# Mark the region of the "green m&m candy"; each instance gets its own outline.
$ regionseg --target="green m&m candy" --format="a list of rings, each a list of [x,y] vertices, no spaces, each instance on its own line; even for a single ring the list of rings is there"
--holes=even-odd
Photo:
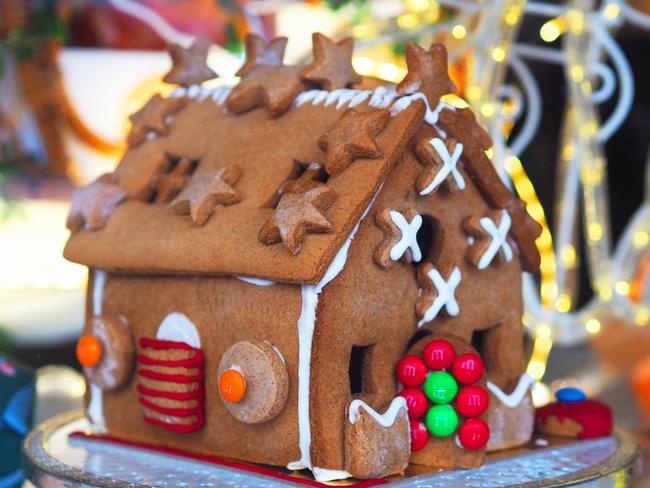
[[[423,386],[424,392],[427,398],[434,403],[440,405],[449,403],[455,398],[458,391],[458,385],[456,381],[449,373],[442,371],[438,371],[430,374],[426,379]]]
[[[458,427],[459,419],[454,409],[448,405],[436,405],[429,409],[426,418],[426,426],[433,436],[438,437],[446,437],[454,433]]]

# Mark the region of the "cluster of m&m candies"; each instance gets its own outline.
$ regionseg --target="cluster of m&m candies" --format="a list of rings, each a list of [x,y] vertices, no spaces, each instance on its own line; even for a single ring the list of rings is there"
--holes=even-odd
[[[447,341],[439,339],[430,342],[424,349],[422,357],[412,354],[401,359],[397,366],[397,378],[404,387],[399,394],[406,399],[410,421],[411,439],[411,450],[416,451],[424,448],[431,435],[442,438],[450,436],[456,432],[461,446],[468,450],[479,450],[487,444],[489,437],[489,426],[479,417],[488,409],[489,399],[487,391],[481,386],[476,384],[483,376],[484,366],[480,357],[473,353],[457,355],[453,346]],[[465,419],[461,423],[459,413]]]

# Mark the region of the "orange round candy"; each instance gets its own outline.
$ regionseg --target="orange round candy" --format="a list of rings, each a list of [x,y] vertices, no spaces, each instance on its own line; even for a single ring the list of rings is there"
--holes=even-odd
[[[241,401],[246,391],[246,381],[243,375],[239,371],[231,369],[224,372],[221,376],[219,384],[220,392],[224,400],[235,403]]]
[[[77,359],[82,366],[89,368],[93,367],[98,364],[102,356],[102,347],[98,338],[92,335],[86,335],[81,337],[77,345],[76,351]]]

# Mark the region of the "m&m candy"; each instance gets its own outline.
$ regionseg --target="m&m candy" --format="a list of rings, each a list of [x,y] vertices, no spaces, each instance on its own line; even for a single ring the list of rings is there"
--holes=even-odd
[[[422,390],[418,388],[405,388],[398,394],[406,400],[408,411],[409,419],[417,419],[421,417],[425,414],[428,407],[427,398]]]
[[[470,419],[461,424],[458,434],[458,439],[463,448],[470,450],[475,450],[480,449],[486,445],[489,439],[490,434],[488,425],[482,419]]]
[[[447,437],[456,431],[459,421],[458,417],[454,409],[448,405],[437,405],[429,409],[426,418],[426,424],[427,428],[431,434],[437,437]]]
[[[442,371],[437,371],[430,374],[426,379],[424,383],[424,393],[428,399],[437,404],[446,404],[450,402],[455,398],[458,391],[458,385],[456,381],[449,373]]]
[[[459,391],[456,401],[456,408],[463,416],[471,418],[480,416],[487,410],[489,403],[489,397],[487,392],[482,386],[467,386]]]
[[[102,345],[98,338],[92,335],[85,335],[80,338],[76,348],[77,359],[82,366],[87,368],[91,368],[98,364],[102,357]]]
[[[433,371],[442,371],[448,369],[452,364],[457,355],[453,347],[447,340],[432,340],[425,348],[423,354],[424,363]]]
[[[429,439],[429,432],[426,426],[423,422],[416,420],[412,420],[410,423],[411,451],[414,452],[420,450],[424,448]]]
[[[407,387],[415,387],[421,385],[425,381],[427,374],[427,368],[423,361],[416,355],[408,355],[400,360],[397,366],[396,374],[400,383]]]
[[[484,366],[482,360],[477,354],[471,353],[466,353],[457,357],[453,363],[452,368],[452,373],[455,379],[460,383],[464,385],[470,385],[480,380],[484,372]]]
[[[586,400],[586,394],[581,390],[577,388],[571,387],[568,387],[557,390],[555,394],[556,399],[561,402],[566,402],[571,403],[578,402]]]

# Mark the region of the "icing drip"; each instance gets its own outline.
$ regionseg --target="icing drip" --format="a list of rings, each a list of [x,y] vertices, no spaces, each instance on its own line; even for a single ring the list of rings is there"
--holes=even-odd
[[[497,386],[491,382],[487,382],[487,387],[494,396],[504,405],[509,408],[515,408],[520,405],[529,390],[536,382],[534,378],[525,372],[520,378],[517,385],[511,394],[506,394]]]
[[[349,420],[351,424],[355,424],[359,418],[359,411],[361,408],[368,412],[376,422],[385,428],[391,427],[394,423],[398,414],[402,409],[406,410],[407,406],[405,398],[399,396],[394,398],[389,407],[383,414],[380,414],[373,409],[360,399],[356,399],[351,402],[349,408]]]
[[[511,219],[509,213],[504,210],[498,226],[490,218],[486,217],[481,218],[479,222],[481,226],[490,237],[490,244],[481,257],[478,263],[478,269],[485,269],[492,261],[498,252],[502,249],[504,258],[508,262],[512,261],[513,257],[513,252],[511,247],[507,241],[507,237],[511,224]]]
[[[297,322],[299,350],[298,357],[298,424],[300,459],[287,465],[287,469],[294,470],[309,468],[318,481],[329,481],[352,476],[345,471],[323,469],[312,466],[310,453],[311,441],[311,433],[309,399],[311,357],[313,334],[316,321],[316,311],[318,303],[318,296],[324,287],[334,279],[343,270],[347,260],[348,251],[361,223],[366,216],[383,186],[382,183],[368,206],[341,248],[337,253],[320,282],[316,285],[301,285],[301,312]]]
[[[89,389],[89,401],[87,409],[87,414],[94,429],[102,433],[105,429],[105,421],[103,413],[103,390],[97,385],[88,381]],[[92,303],[92,310],[93,316],[98,316],[102,314],[103,310],[103,299],[104,291],[107,275],[106,271],[102,270],[96,269],[93,276]]]
[[[87,411],[87,415],[89,418],[94,429],[99,432],[105,431],[105,420],[103,414],[103,403],[102,399],[103,393],[102,389],[97,385],[93,383],[89,383],[90,391],[90,396]]]
[[[212,99],[217,105],[222,106],[233,88],[229,86],[221,86],[213,88],[200,87],[199,85],[193,85],[188,88],[180,87],[174,90],[170,95],[171,98],[178,98],[185,97],[199,100]]]
[[[268,286],[272,285],[275,283],[273,281],[264,279],[256,278],[241,276],[236,276],[239,280],[253,285],[265,287]]]
[[[196,349],[201,349],[201,344],[199,334],[197,328],[190,319],[181,313],[173,312],[164,318],[159,327],[156,336],[157,339],[184,343]]]

